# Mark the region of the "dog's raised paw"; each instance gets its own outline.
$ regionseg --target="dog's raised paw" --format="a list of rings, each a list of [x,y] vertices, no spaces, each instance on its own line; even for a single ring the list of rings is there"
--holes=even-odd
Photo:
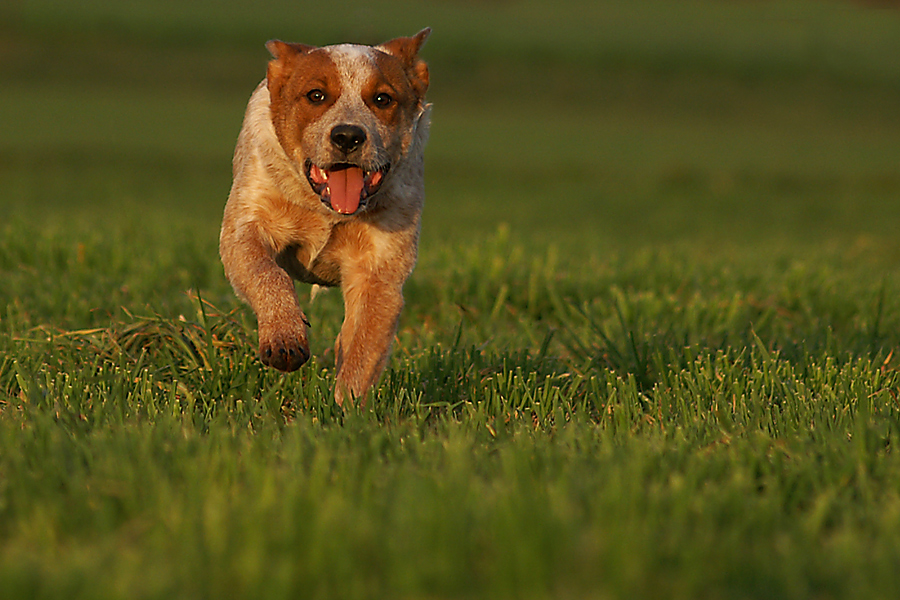
[[[268,366],[284,372],[295,371],[308,361],[310,354],[308,347],[299,340],[276,339],[266,341],[261,339],[259,352],[261,361]]]

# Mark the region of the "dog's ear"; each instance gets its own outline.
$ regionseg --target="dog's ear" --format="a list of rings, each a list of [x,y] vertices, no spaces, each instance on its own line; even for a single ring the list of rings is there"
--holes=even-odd
[[[417,94],[420,99],[424,96],[429,84],[429,75],[428,68],[425,62],[418,58],[418,53],[431,33],[431,28],[425,28],[412,37],[400,37],[381,44],[380,48],[399,59],[403,64]]]
[[[298,43],[290,43],[275,39],[266,42],[266,47],[275,59],[280,59],[292,54],[304,54],[316,49],[312,46]]]
[[[295,58],[305,54],[315,49],[315,47],[303,44],[295,43],[290,43],[275,39],[266,43],[266,47],[274,58],[268,63],[267,76],[267,82],[271,94],[279,89],[284,77],[289,71],[292,63]]]

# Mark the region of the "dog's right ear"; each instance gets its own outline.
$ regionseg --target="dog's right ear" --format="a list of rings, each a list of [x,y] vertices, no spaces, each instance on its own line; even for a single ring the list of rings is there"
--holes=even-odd
[[[293,60],[297,57],[306,54],[316,47],[303,44],[295,43],[290,43],[275,39],[267,42],[266,47],[274,58],[269,61],[267,72],[267,81],[270,93],[279,88],[281,82],[287,73],[289,73]]]
[[[266,47],[272,55],[274,59],[280,59],[292,54],[304,54],[316,49],[312,46],[298,43],[290,43],[275,39],[266,42]]]

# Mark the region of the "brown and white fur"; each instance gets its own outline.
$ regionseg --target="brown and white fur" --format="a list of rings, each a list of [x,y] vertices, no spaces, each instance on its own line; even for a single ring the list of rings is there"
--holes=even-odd
[[[415,265],[424,195],[424,147],[428,138],[430,107],[423,99],[429,84],[428,68],[417,54],[431,30],[427,28],[413,37],[395,39],[375,47],[346,44],[318,48],[273,40],[266,45],[272,54],[266,77],[251,96],[233,158],[233,184],[225,210],[220,239],[220,252],[227,276],[239,297],[249,303],[258,318],[259,352],[262,363],[283,371],[297,370],[309,357],[308,322],[295,293],[293,279],[317,285],[342,287],[346,315],[335,344],[336,370],[335,400],[340,404],[353,397],[363,402],[385,367],[403,303],[402,288]]]

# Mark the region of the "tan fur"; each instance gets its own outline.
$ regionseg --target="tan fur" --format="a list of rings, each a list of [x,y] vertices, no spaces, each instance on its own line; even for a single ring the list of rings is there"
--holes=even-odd
[[[342,286],[346,316],[335,346],[337,376],[334,396],[339,404],[350,397],[363,401],[385,367],[403,303],[402,286],[414,268],[424,195],[423,164],[431,107],[423,101],[429,83],[427,66],[416,56],[430,29],[409,38],[398,38],[377,47],[343,45],[320,48],[274,41],[267,45],[273,55],[266,78],[251,96],[233,160],[234,181],[224,215],[219,248],[226,274],[237,294],[251,305],[258,319],[260,357],[265,364],[286,371],[297,369],[309,358],[306,318],[297,300],[293,279],[319,285]],[[352,215],[340,214],[322,201],[306,178],[307,161],[320,166],[342,161],[329,137],[335,125],[354,124],[366,132],[367,141],[353,155],[353,163],[371,171],[388,162],[391,167],[367,206]],[[387,94],[395,101],[385,108],[376,101],[378,93]],[[313,103],[307,95],[311,89],[320,90],[325,101]]]

